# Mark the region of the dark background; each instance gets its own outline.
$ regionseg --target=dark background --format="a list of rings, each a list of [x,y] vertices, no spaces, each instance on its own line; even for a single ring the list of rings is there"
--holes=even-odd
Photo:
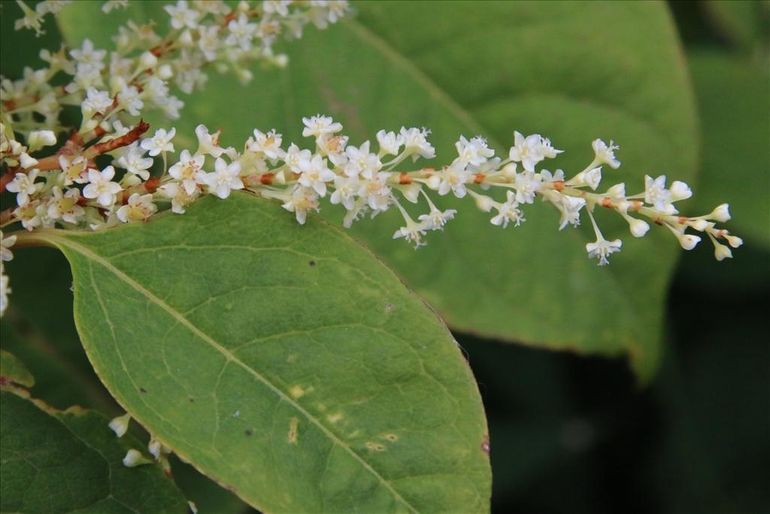
[[[494,480],[493,512],[582,513],[770,513],[770,351],[770,252],[747,241],[732,261],[716,264],[707,251],[683,253],[669,293],[664,362],[659,373],[650,386],[640,387],[623,360],[585,357],[567,353],[556,353],[455,334],[477,377],[489,419]],[[6,319],[19,329],[20,338],[3,330],[3,345],[27,362],[39,380],[34,392],[53,404],[65,408],[74,397],[84,404],[117,412],[96,381],[73,334],[72,320],[55,318],[62,302],[71,302],[66,286],[70,281],[65,260],[53,251],[20,249],[12,267],[15,306]],[[705,2],[674,2],[670,4],[686,48],[738,52],[738,44],[711,22]],[[11,60],[22,63],[34,60],[35,48],[4,43],[0,53],[6,73]],[[205,506],[208,488],[187,469],[178,467],[177,478],[196,493],[199,506]],[[34,326],[24,317],[25,310],[45,308],[54,317]],[[228,513],[240,510],[224,492],[212,492],[208,502],[228,504]],[[54,347],[47,343],[40,333],[59,333]],[[32,292],[42,287],[52,291],[47,298],[34,297]],[[3,35],[8,34],[9,17],[3,13]],[[45,377],[34,371],[41,368],[49,370]],[[759,220],[770,232],[770,220]],[[11,2],[2,1],[4,12]],[[55,29],[46,38],[56,38]]]

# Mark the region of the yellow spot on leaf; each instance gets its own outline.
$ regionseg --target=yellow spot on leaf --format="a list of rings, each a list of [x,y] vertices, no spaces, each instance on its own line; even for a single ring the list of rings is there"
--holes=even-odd
[[[365,443],[366,448],[370,450],[371,451],[381,452],[385,450],[385,446],[379,443],[369,441]]]
[[[294,399],[298,399],[307,394],[312,392],[313,388],[312,386],[305,389],[299,385],[294,385],[289,388],[289,393]]]
[[[295,417],[291,417],[289,425],[289,429],[287,439],[290,444],[296,444],[298,437],[298,428],[299,420]]]
[[[397,435],[392,433],[384,433],[386,434],[382,434],[382,437],[387,440],[391,442],[394,442],[398,440],[399,439]]]
[[[332,423],[336,423],[343,419],[344,415],[341,413],[335,413],[327,416],[328,421]]]

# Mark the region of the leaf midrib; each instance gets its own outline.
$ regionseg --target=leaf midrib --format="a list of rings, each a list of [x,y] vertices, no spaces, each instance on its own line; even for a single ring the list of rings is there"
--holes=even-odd
[[[326,427],[323,423],[300,405],[290,395],[283,391],[267,378],[241,360],[212,337],[205,333],[179,312],[107,260],[87,247],[68,239],[51,235],[46,238],[51,242],[70,249],[97,263],[111,273],[118,279],[145,297],[149,301],[166,312],[179,323],[184,326],[200,339],[216,350],[229,362],[233,362],[266,386],[284,401],[293,407],[309,421],[315,425],[336,445],[344,449],[370,473],[393,495],[395,499],[403,504],[412,512],[416,514],[420,512],[396,490],[393,485],[347,444]],[[94,281],[93,287],[98,288]]]

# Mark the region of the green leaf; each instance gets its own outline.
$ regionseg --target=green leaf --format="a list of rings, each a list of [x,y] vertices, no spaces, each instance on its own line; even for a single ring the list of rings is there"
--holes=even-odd
[[[719,31],[722,36],[726,38],[732,43],[747,51],[755,51],[762,42],[767,43],[770,32],[768,25],[770,18],[770,5],[766,2],[738,0],[709,0],[703,3],[704,11],[706,15]]]
[[[697,95],[702,128],[703,154],[700,178],[695,197],[698,211],[708,212],[720,203],[729,202],[733,218],[728,226],[732,232],[746,239],[748,243],[770,250],[770,203],[767,198],[770,187],[770,152],[766,151],[770,134],[770,75],[766,67],[757,67],[738,57],[712,52],[691,52],[689,60]]]
[[[43,231],[20,235],[20,240],[40,240],[60,247],[73,267],[76,323],[86,351],[98,374],[118,402],[152,434],[182,458],[259,509],[269,512],[486,512],[491,480],[485,447],[486,425],[480,400],[471,372],[444,324],[387,269],[340,230],[315,220],[301,227],[278,204],[237,193],[224,202],[210,196],[195,203],[184,216],[165,214],[147,224],[128,225],[97,233]]]
[[[12,382],[29,388],[33,386],[35,381],[33,376],[20,360],[10,353],[4,350],[0,350],[0,383],[8,382]]]
[[[592,157],[590,143],[595,137],[613,138],[622,145],[623,171],[606,173],[608,183],[626,181],[629,191],[641,191],[644,173],[666,173],[684,181],[692,179],[697,152],[693,103],[678,43],[666,5],[656,3],[497,2],[480,5],[474,2],[366,2],[356,4],[357,18],[323,32],[308,30],[302,40],[285,45],[291,59],[287,70],[255,70],[256,79],[246,87],[239,86],[231,76],[212,73],[205,92],[185,97],[187,105],[181,120],[174,122],[182,144],[193,144],[193,127],[200,122],[224,130],[224,142],[240,146],[253,128],[278,128],[287,140],[300,141],[301,116],[328,111],[343,122],[355,143],[373,137],[378,129],[413,125],[430,127],[442,162],[450,162],[458,134],[483,133],[501,153],[512,143],[512,129],[546,134],[567,152],[557,165],[573,172],[582,169]],[[559,233],[556,213],[542,205],[530,206],[524,226],[503,231],[491,225],[487,215],[476,211],[471,201],[442,198],[441,206],[459,208],[459,217],[418,252],[390,237],[400,223],[397,212],[359,223],[355,233],[363,238],[421,294],[436,307],[454,329],[550,348],[611,355],[630,354],[635,369],[646,379],[654,372],[660,353],[662,311],[669,278],[679,249],[675,240],[660,230],[640,241],[632,238],[623,222],[598,213],[609,237],[624,236],[623,251],[609,268],[600,269],[586,257],[585,243],[594,240],[589,227]],[[116,26],[85,4],[65,11],[60,26],[71,43],[100,32],[104,41]],[[324,213],[339,218],[339,212],[327,206]]]
[[[49,514],[71,512],[101,514],[153,513],[187,513],[187,501],[157,466],[152,465],[130,468],[123,467],[122,460],[128,448],[139,448],[139,442],[127,436],[119,441],[108,427],[108,419],[95,412],[80,409],[58,412],[4,390],[0,394],[0,449],[0,511]]]

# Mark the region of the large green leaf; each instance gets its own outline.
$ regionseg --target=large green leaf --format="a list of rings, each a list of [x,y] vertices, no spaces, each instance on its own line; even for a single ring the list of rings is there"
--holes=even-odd
[[[198,201],[183,217],[168,213],[147,224],[125,226],[99,233],[42,231],[20,236],[20,241],[37,240],[60,247],[70,262],[74,276],[75,318],[82,341],[96,371],[118,402],[157,438],[176,453],[256,507],[271,512],[486,512],[490,491],[489,461],[485,451],[486,425],[480,400],[471,372],[443,323],[388,270],[344,233],[317,220],[301,227],[276,204],[237,193],[224,202],[211,197]]]
[[[173,513],[184,514],[188,511],[187,501],[169,478],[165,477],[160,467],[155,465],[127,468],[121,462],[129,447],[139,448],[138,441],[127,436],[119,441],[108,427],[108,419],[95,412],[76,409],[63,412],[52,411],[4,389],[0,394],[0,503],[0,511],[33,514],[76,512],[83,514]]]
[[[195,124],[206,123],[224,130],[225,143],[240,145],[253,127],[277,127],[287,138],[298,140],[301,116],[327,111],[344,122],[354,141],[373,137],[377,129],[422,124],[433,129],[433,139],[445,163],[450,160],[458,134],[486,134],[501,153],[511,142],[513,129],[545,133],[567,152],[557,165],[569,170],[580,170],[591,158],[590,142],[594,137],[613,138],[622,145],[623,171],[607,173],[607,181],[626,181],[630,190],[640,190],[644,173],[666,173],[686,181],[693,177],[697,146],[692,100],[677,39],[665,5],[657,3],[487,2],[369,2],[356,4],[357,18],[323,32],[307,31],[303,39],[286,46],[292,62],[286,70],[255,70],[256,80],[243,88],[230,77],[213,74],[204,93],[185,98],[187,106],[182,119],[174,123],[187,142]],[[642,241],[632,239],[623,224],[599,215],[610,236],[625,236],[622,253],[609,268],[598,269],[585,255],[584,243],[593,237],[589,230],[557,232],[557,215],[540,205],[532,206],[523,227],[505,232],[490,225],[487,215],[476,212],[470,201],[443,199],[442,205],[461,209],[459,217],[418,252],[389,237],[399,224],[397,212],[362,223],[357,232],[457,329],[550,348],[614,355],[629,354],[642,377],[650,377],[659,359],[662,311],[668,280],[679,249],[674,239],[658,231]],[[63,12],[61,26],[66,38],[73,43],[87,36],[106,43],[117,22],[106,20],[90,6],[81,4]],[[142,17],[151,6],[138,5],[127,15]]]
[[[702,124],[703,158],[697,196],[698,211],[708,212],[719,203],[729,202],[731,207],[733,232],[747,239],[748,243],[770,249],[770,155],[767,149],[770,138],[770,76],[766,67],[753,66],[746,60],[734,55],[703,51],[690,53],[689,60],[697,93],[699,110]]]

